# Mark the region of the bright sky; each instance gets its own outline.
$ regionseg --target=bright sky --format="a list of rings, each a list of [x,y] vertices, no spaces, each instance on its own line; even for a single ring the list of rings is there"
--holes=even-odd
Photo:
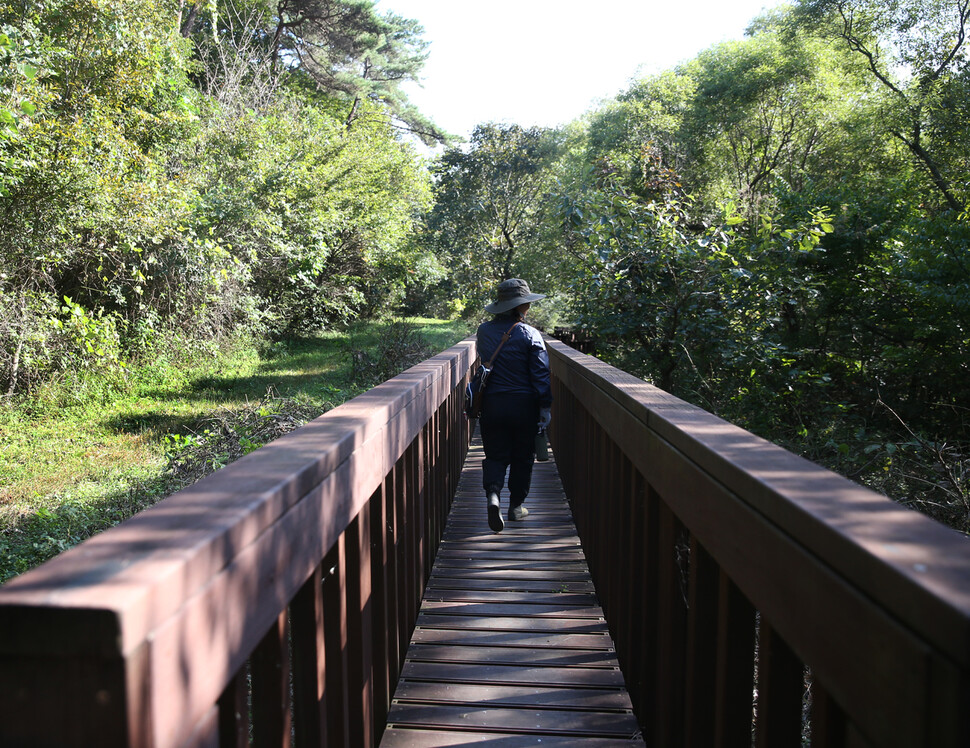
[[[671,68],[719,41],[741,39],[749,22],[765,8],[775,7],[782,0],[587,0],[582,3],[572,0],[378,0],[377,9],[417,20],[426,28],[424,38],[431,42],[430,55],[423,72],[423,88],[406,88],[412,101],[447,132],[467,138],[476,124],[490,121],[554,127],[572,121],[598,103],[626,89],[633,78]]]

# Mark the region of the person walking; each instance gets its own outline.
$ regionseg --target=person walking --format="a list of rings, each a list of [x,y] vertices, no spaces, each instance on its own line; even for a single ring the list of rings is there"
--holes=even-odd
[[[531,292],[526,280],[514,278],[503,281],[498,287],[495,301],[484,309],[495,316],[480,325],[477,331],[478,354],[482,361],[490,361],[497,351],[488,380],[479,423],[485,456],[483,462],[483,486],[486,494],[489,527],[496,533],[504,530],[500,497],[508,470],[509,507],[507,516],[509,521],[523,520],[529,513],[524,504],[530,489],[534,458],[536,433],[550,424],[552,397],[548,353],[540,332],[523,321],[532,303],[546,297]]]

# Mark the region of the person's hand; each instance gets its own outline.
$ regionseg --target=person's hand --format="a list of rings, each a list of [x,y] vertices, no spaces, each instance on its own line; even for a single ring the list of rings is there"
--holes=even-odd
[[[541,431],[547,429],[551,421],[551,408],[548,407],[540,409],[539,420],[539,427]]]

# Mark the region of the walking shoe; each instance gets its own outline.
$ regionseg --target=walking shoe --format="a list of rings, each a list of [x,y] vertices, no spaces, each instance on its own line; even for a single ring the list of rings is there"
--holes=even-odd
[[[529,510],[525,506],[520,505],[509,508],[508,517],[509,521],[516,521],[524,519],[529,514]]]
[[[495,492],[488,495],[488,523],[491,530],[496,533],[501,532],[504,528],[504,522],[501,515],[501,509],[499,496]]]

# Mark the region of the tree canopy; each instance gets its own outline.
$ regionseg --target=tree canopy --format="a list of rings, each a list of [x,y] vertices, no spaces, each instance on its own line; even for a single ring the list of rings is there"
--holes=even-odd
[[[967,214],[970,111],[967,107],[966,2],[803,0],[755,18],[743,40],[715,45],[675,68],[642,79],[557,135],[554,157],[527,161],[531,241],[516,243],[515,266],[503,265],[506,247],[482,185],[506,184],[508,163],[479,131],[468,150],[446,154],[435,176],[437,201],[429,219],[429,244],[461,284],[436,288],[454,296],[481,279],[536,269],[563,322],[588,329],[596,339],[598,354],[661,387],[960,527],[970,531],[970,420],[970,221]]]
[[[408,102],[401,85],[418,78],[428,50],[418,21],[380,12],[371,0],[46,0],[0,0],[0,242],[0,388],[13,399],[56,379],[91,374],[123,378],[124,365],[162,345],[199,345],[237,333],[261,339],[295,335],[390,311],[479,314],[499,280],[520,275],[549,297],[536,307],[538,324],[582,326],[595,336],[600,356],[693,402],[966,530],[970,529],[970,144],[968,0],[801,0],[754,18],[744,39],[717,44],[675,67],[635,81],[622,93],[560,130],[483,122],[464,145],[451,143],[429,163],[410,146],[410,134],[440,144],[446,136]]]
[[[376,16],[371,2],[343,2],[279,4],[243,3],[228,5],[149,0],[53,0],[43,4],[10,1],[0,4],[2,156],[0,171],[4,219],[0,232],[6,250],[0,261],[2,378],[5,391],[17,392],[81,361],[94,368],[113,365],[162,333],[214,338],[242,329],[258,335],[292,332],[340,322],[381,307],[404,292],[400,256],[416,253],[408,231],[429,197],[428,177],[420,159],[393,124],[409,107],[396,82],[417,74],[424,57],[419,25],[405,19]]]
[[[446,258],[446,263],[452,270],[452,282],[457,293],[477,307],[491,294],[496,283],[519,274],[541,251],[542,231],[545,206],[544,199],[550,184],[550,168],[558,149],[557,139],[553,133],[536,128],[523,128],[517,125],[486,124],[477,127],[467,148],[451,148],[444,153],[435,166],[435,202],[426,222],[435,248]]]

